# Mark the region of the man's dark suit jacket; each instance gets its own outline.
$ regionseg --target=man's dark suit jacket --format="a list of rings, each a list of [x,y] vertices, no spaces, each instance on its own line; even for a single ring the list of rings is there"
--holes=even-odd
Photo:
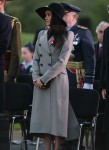
[[[3,111],[4,107],[4,64],[3,55],[4,53],[8,48],[10,42],[11,34],[11,21],[9,17],[10,16],[8,16],[4,14],[0,13],[0,113]]]

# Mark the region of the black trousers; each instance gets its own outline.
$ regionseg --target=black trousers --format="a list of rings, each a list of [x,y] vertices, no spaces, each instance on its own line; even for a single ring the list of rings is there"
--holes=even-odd
[[[100,150],[109,150],[109,90],[107,90],[107,100],[105,100],[105,104],[104,117],[103,126],[104,140],[105,140],[104,144],[104,148]]]
[[[76,75],[72,73],[67,69],[67,71],[69,82],[69,87],[72,88],[77,87],[76,76]]]
[[[104,114],[100,114],[99,116],[98,114],[97,120],[96,129],[96,133],[95,144],[95,148],[99,150],[103,150],[105,146],[105,135],[103,131],[103,126],[104,118]]]
[[[1,120],[1,115],[0,118],[0,150],[10,150],[10,149],[9,146],[10,148],[9,139],[9,119],[3,118]]]

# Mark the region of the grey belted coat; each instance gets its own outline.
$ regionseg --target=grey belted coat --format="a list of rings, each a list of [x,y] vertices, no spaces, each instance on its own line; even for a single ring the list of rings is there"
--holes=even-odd
[[[66,39],[62,49],[58,49],[52,45],[53,41],[53,37],[51,37],[48,41],[47,38],[47,30],[41,30],[39,34],[35,49],[35,51],[33,59],[33,81],[34,81],[38,78],[40,78],[45,84],[49,81],[51,81],[50,86],[49,88],[43,90],[36,87],[34,87],[33,101],[32,108],[32,112],[30,128],[30,133],[34,133],[38,134],[38,136],[45,134],[49,134],[51,135],[64,137],[70,140],[78,138],[79,134],[79,126],[72,108],[70,104],[69,103],[69,87],[68,78],[66,70],[66,65],[67,63],[72,50],[73,50],[73,44],[72,42],[74,37],[73,32],[69,31],[68,35],[68,39]],[[42,74],[42,76],[39,75]]]

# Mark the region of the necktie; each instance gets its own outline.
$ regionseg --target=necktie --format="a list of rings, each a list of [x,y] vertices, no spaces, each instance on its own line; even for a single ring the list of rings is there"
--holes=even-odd
[[[100,59],[102,57],[102,53],[103,49],[102,46],[100,47],[99,48],[98,55]]]

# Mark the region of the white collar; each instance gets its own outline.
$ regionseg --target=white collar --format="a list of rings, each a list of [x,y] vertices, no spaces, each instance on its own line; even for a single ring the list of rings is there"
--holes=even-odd
[[[30,66],[34,65],[33,64],[33,60],[32,60],[28,63],[27,63],[24,61],[21,63],[24,67],[26,69]]]

